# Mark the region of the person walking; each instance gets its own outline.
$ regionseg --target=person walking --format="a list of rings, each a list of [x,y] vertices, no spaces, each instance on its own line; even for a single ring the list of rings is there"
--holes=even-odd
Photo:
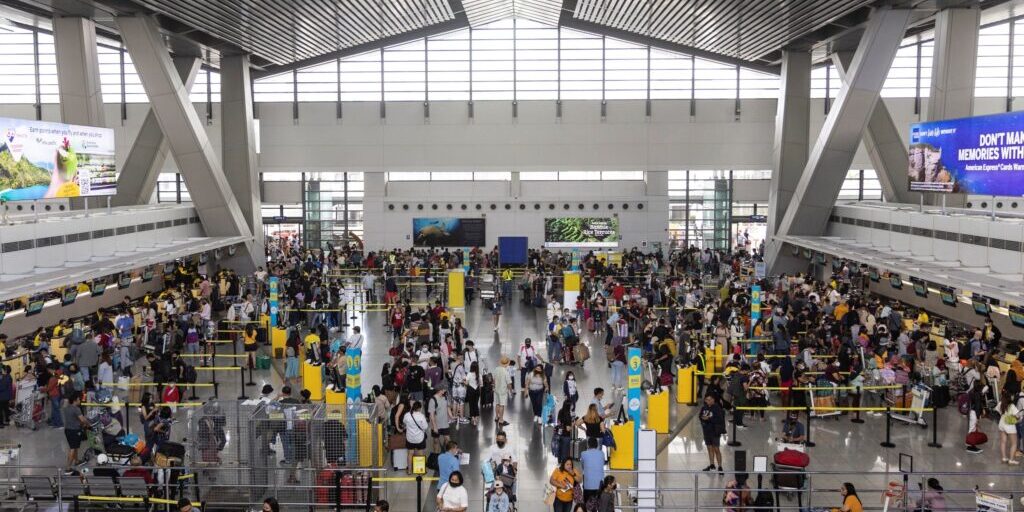
[[[536,366],[528,377],[526,385],[534,417],[534,422],[538,424],[543,424],[542,413],[544,393],[547,389],[547,383],[541,366]]]
[[[575,467],[572,459],[566,459],[560,463],[551,475],[548,483],[555,488],[555,498],[553,504],[553,512],[572,512],[572,507],[574,500],[574,489],[577,483],[582,479],[582,475]]]
[[[576,404],[579,398],[579,391],[577,381],[576,383],[574,372],[568,371],[565,376],[565,379],[563,383],[563,388],[564,398],[566,402],[570,403],[570,412],[575,415]]]
[[[0,429],[8,426],[10,419],[10,402],[14,399],[15,391],[14,382],[11,373],[11,368],[7,365],[3,365],[0,369]],[[25,403],[24,407],[32,407],[32,400]]]
[[[466,375],[465,381],[466,389],[466,403],[468,406],[468,415],[473,426],[477,426],[479,422],[480,410],[480,391],[482,384],[478,362],[474,361],[469,366],[470,370]]]
[[[494,396],[495,420],[499,428],[509,425],[504,419],[505,408],[508,402],[509,396],[513,385],[508,366],[510,362],[508,356],[502,356],[499,364],[493,372],[494,386]]]

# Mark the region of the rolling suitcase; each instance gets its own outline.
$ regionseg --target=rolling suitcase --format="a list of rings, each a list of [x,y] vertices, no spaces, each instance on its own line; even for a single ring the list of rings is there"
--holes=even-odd
[[[406,470],[408,467],[408,449],[404,448],[392,450],[392,466],[394,470]]]
[[[583,363],[590,358],[590,352],[589,347],[581,343],[574,346],[573,350],[573,354],[574,362]]]

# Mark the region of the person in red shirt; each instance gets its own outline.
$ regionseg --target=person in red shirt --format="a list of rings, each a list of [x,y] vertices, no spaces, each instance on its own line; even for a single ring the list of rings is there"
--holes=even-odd
[[[621,305],[625,294],[625,287],[620,283],[615,283],[612,293],[612,295],[617,305]]]

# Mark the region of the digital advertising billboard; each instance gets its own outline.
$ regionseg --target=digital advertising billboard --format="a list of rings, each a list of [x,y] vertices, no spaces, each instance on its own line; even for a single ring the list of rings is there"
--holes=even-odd
[[[620,239],[619,226],[619,219],[615,217],[602,218],[582,217],[545,218],[545,246],[554,248],[565,247],[600,248],[618,247]]]
[[[1024,196],[1024,111],[912,124],[910,130],[910,145],[908,153],[908,174],[909,190],[920,192],[960,193],[999,196]]]
[[[118,174],[115,157],[115,134],[111,129],[7,118],[0,119],[0,199],[13,201],[90,196],[107,196],[116,194]]]
[[[413,218],[413,232],[414,246],[421,247],[476,247],[486,245],[485,219],[481,218]]]

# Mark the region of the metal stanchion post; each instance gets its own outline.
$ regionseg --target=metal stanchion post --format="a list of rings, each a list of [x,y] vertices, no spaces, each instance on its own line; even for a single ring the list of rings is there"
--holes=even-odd
[[[365,512],[371,512],[371,508],[373,505],[372,495],[373,487],[373,479],[372,474],[367,480],[366,497]]]
[[[334,508],[336,512],[340,512],[342,510],[341,501],[341,472],[334,472]]]
[[[188,387],[192,388],[191,389],[191,394],[188,399],[194,401],[198,399],[198,397],[196,393],[197,386],[193,385],[192,385]],[[191,383],[194,384],[196,383]]]
[[[215,399],[219,399],[219,384],[215,382],[213,383],[214,393],[214,397]]]
[[[240,373],[240,382],[241,386],[239,400],[247,400],[248,398],[245,393],[245,389],[246,385],[245,380],[245,369],[244,365],[239,367]]]
[[[737,447],[742,446],[742,443],[738,441],[737,432],[737,425],[736,421],[732,421],[732,434],[729,441],[727,445],[731,447]]]
[[[249,368],[249,381],[244,385],[249,386],[255,386],[255,383],[253,379],[253,368],[251,365]]]
[[[885,441],[879,445],[886,448],[893,448],[896,446],[891,441],[891,409],[888,405],[886,408],[886,434]]]
[[[861,386],[857,386],[857,392],[856,396],[855,405],[858,409],[855,413],[855,417],[851,421],[852,423],[859,424],[863,424],[864,420],[860,418],[860,412],[859,408],[861,407],[862,399],[862,391]]]
[[[811,439],[811,430],[812,432],[811,420],[812,418],[811,409],[809,405],[805,407],[806,419],[806,434],[805,447],[815,447],[816,445]]]
[[[697,372],[694,370],[691,374],[691,399],[688,405],[693,406],[698,405]]]
[[[416,499],[417,505],[416,512],[422,512],[422,482],[423,478],[421,474],[416,476],[417,491],[417,495]]]
[[[942,444],[937,441],[937,414],[938,408],[933,406],[932,410],[933,414],[932,419],[932,441],[927,445],[930,447],[937,448],[941,448]]]

